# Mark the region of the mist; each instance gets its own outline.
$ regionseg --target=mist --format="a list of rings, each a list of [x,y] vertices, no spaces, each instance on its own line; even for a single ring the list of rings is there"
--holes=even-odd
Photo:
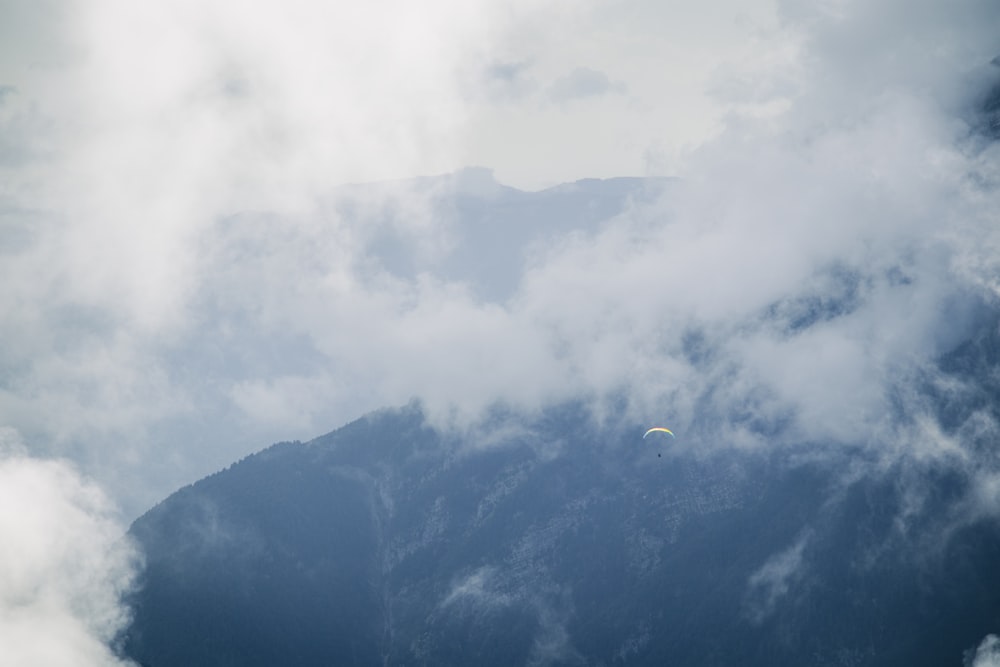
[[[177,0],[154,8],[99,2],[3,3],[0,45],[0,422],[26,447],[2,466],[16,479],[39,474],[44,483],[9,486],[55,504],[50,520],[78,527],[106,555],[115,526],[105,502],[133,518],[174,489],[274,441],[313,437],[373,409],[420,399],[435,426],[463,428],[497,403],[531,412],[566,399],[620,405],[639,423],[668,421],[689,448],[793,448],[804,443],[866,448],[878,461],[954,460],[976,472],[978,493],[966,509],[971,517],[995,513],[995,463],[977,460],[976,444],[1000,432],[984,412],[946,429],[916,386],[964,390],[935,366],[940,356],[994,322],[1000,287],[1000,231],[995,123],[983,106],[1000,85],[998,9],[993,2],[759,2],[700,9],[688,3],[432,2],[419,8],[390,0],[349,7],[299,0],[275,8]],[[497,197],[507,185],[533,190],[586,177],[672,176],[669,188],[634,200],[613,218],[535,234],[521,246],[509,289],[483,290],[452,268],[464,233],[456,197]],[[110,641],[120,620],[108,611],[100,628],[79,625],[80,641]],[[128,578],[96,556],[106,590],[121,591]],[[62,544],[38,547],[53,571],[65,565]],[[408,268],[396,271],[384,253],[390,241]],[[72,481],[69,497],[44,481],[61,475]],[[56,600],[85,596],[71,587]]]

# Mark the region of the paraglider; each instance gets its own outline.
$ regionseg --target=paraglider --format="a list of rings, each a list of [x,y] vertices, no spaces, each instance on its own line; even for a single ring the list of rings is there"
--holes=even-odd
[[[670,429],[663,427],[653,427],[646,431],[646,432],[643,436],[643,440],[648,436],[653,433],[663,433],[670,436],[671,438],[675,438],[674,434]],[[662,458],[662,454],[658,451],[657,456],[658,458]]]

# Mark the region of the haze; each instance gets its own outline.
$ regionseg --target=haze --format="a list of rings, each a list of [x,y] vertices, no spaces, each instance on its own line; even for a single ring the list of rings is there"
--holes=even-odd
[[[986,416],[948,437],[909,388],[915,380],[935,382],[929,363],[980,324],[1000,293],[997,145],[983,106],[1000,81],[1000,6],[988,0],[839,2],[464,1],[335,3],[295,0],[278,4],[172,0],[155,6],[116,1],[5,1],[0,3],[0,414],[6,454],[0,475],[73,481],[14,484],[23,505],[49,509],[95,551],[94,572],[71,576],[103,583],[94,597],[69,584],[44,600],[100,646],[122,622],[113,595],[128,586],[135,565],[113,531],[177,488],[277,440],[311,438],[375,408],[421,399],[438,425],[462,429],[496,401],[528,412],[560,400],[624,401],[639,424],[667,415],[688,447],[791,447],[803,442],[871,447],[887,457],[974,457],[972,444],[997,435],[997,425]],[[582,178],[677,177],[660,195],[641,198],[604,224],[554,229],[525,248],[510,290],[483,290],[446,270],[462,220],[452,203],[456,193],[489,198],[502,184],[532,191]],[[4,571],[29,561],[63,573],[66,558],[42,559],[29,547],[4,551]],[[996,512],[996,464],[975,467],[984,488],[978,512]],[[405,250],[411,273],[392,271],[379,251],[386,234]],[[42,524],[3,523],[3,544],[20,544]],[[38,610],[13,580],[0,599]],[[27,642],[22,664],[71,664],[35,654]],[[105,610],[83,623],[81,595]],[[840,314],[801,331],[799,323],[831,310]],[[390,181],[374,189],[344,186]]]

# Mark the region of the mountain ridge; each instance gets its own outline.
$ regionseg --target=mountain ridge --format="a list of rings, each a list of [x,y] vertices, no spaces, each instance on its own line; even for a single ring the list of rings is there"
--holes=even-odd
[[[623,419],[597,427],[575,403],[529,418],[507,414],[492,426],[508,425],[513,436],[505,443],[477,449],[473,440],[432,429],[416,403],[402,408],[378,411],[311,441],[278,443],[178,492],[136,521],[129,532],[147,553],[147,573],[134,601],[135,620],[125,643],[126,653],[142,665],[387,664],[727,664],[902,665],[930,657],[954,664],[1000,621],[1000,583],[989,565],[1000,553],[1000,538],[990,524],[972,523],[955,533],[937,556],[909,554],[923,530],[930,534],[948,513],[932,504],[901,534],[898,523],[906,511],[897,480],[918,474],[949,508],[964,488],[959,475],[909,470],[903,463],[888,472],[849,479],[847,465],[866,466],[863,451],[791,462],[780,452],[720,452],[695,455],[641,441],[642,428]]]

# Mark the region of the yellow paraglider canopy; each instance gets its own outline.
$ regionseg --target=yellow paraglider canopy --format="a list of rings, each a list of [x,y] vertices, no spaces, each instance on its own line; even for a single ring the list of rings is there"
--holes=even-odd
[[[646,432],[643,436],[644,439],[652,433],[659,432],[665,433],[671,436],[671,437],[675,437],[673,432],[669,429],[664,427],[653,427],[646,431]]]

